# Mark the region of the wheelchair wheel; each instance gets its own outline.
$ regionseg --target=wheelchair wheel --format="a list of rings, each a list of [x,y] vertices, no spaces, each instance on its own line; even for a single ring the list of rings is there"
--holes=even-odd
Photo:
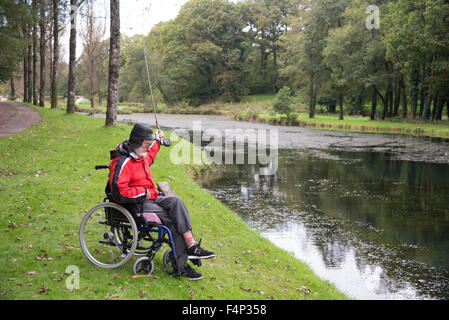
[[[164,253],[163,258],[163,264],[165,269],[168,274],[174,274],[176,271],[176,267],[175,269],[176,263],[175,258],[173,254],[173,252],[171,248],[170,248]]]
[[[154,262],[147,257],[142,257],[138,259],[134,262],[133,269],[133,273],[136,275],[150,275],[153,273],[154,269]]]
[[[111,269],[117,268],[128,262],[133,256],[136,249],[137,243],[138,232],[136,224],[130,213],[123,207],[117,204],[109,202],[105,202],[97,205],[88,211],[82,221],[80,229],[80,242],[82,250],[88,259],[94,264],[100,267]]]

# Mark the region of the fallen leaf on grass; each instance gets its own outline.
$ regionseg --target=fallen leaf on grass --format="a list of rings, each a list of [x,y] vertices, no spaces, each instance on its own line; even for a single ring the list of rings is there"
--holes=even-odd
[[[45,288],[42,284],[42,286],[38,293],[41,295],[48,295],[48,288]]]
[[[189,295],[192,296],[194,295],[195,291],[193,289],[189,291]]]
[[[113,298],[118,298],[119,296],[119,294],[108,294],[108,295],[102,298],[102,300],[107,300]]]
[[[30,275],[34,275],[38,272],[34,271],[30,271],[26,273]]]
[[[304,293],[309,294],[311,293],[311,290],[307,288],[305,288],[307,287],[303,285],[300,287],[295,289],[298,291],[304,291]]]
[[[139,296],[142,297],[143,297],[148,293],[144,290],[140,290],[139,292]]]

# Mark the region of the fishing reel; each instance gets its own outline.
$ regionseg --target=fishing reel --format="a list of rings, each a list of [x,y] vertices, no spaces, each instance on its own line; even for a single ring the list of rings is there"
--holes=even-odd
[[[172,143],[171,139],[165,138],[163,140],[162,138],[161,145],[162,145],[166,147],[170,147],[172,144]]]

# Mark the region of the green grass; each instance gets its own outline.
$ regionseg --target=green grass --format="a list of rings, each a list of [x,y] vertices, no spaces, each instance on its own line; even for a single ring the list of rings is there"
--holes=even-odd
[[[240,121],[246,121],[259,122],[276,125],[285,125],[306,127],[313,129],[346,131],[376,133],[388,133],[403,134],[444,138],[449,138],[449,120],[445,117],[440,121],[427,121],[408,119],[403,119],[396,117],[384,120],[372,120],[368,117],[344,115],[344,120],[339,120],[339,114],[316,113],[314,118],[310,120],[307,108],[299,102],[295,104],[294,111],[289,117],[276,113],[272,108],[270,99],[260,100],[257,96],[254,101],[247,104],[246,108],[236,109],[234,113],[234,119]]]
[[[338,120],[338,115],[322,114],[317,114],[314,119],[310,119],[308,113],[295,113],[292,118],[288,118],[284,115],[263,112],[261,113],[250,113],[246,114],[242,113],[236,115],[235,120],[246,120],[278,125],[286,125],[306,127],[314,129],[377,133],[383,133],[406,134],[418,136],[424,136],[445,138],[449,138],[449,122],[446,120],[435,122],[407,119],[402,119],[394,118],[387,120],[371,120],[367,117],[351,116],[345,115],[343,120]]]
[[[157,181],[169,181],[178,195],[183,198],[190,212],[195,234],[199,238],[203,238],[204,247],[216,252],[217,258],[204,263],[200,271],[204,276],[203,280],[196,282],[168,275],[162,268],[162,251],[155,259],[155,278],[132,279],[132,261],[117,270],[107,270],[96,267],[85,258],[80,248],[78,234],[80,223],[86,211],[96,204],[103,201],[107,172],[95,172],[94,165],[107,164],[109,150],[128,137],[131,128],[125,125],[109,128],[104,127],[104,120],[80,115],[66,115],[63,111],[35,108],[41,112],[43,120],[23,133],[0,139],[0,197],[2,248],[0,255],[0,299],[186,299],[300,299],[348,299],[331,284],[318,278],[308,266],[298,260],[291,254],[276,247],[247,226],[237,215],[196,184],[188,173],[191,167],[171,164],[169,158],[170,149],[162,149],[152,170]],[[66,267],[76,265],[80,271],[80,290],[68,290]]]

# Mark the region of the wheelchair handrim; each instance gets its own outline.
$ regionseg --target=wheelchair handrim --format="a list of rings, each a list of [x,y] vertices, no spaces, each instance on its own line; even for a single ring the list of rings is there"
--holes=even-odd
[[[80,242],[83,252],[86,256],[93,264],[102,268],[113,269],[117,268],[127,263],[134,255],[137,245],[137,241],[138,233],[136,224],[132,216],[126,209],[121,206],[114,203],[106,202],[97,205],[88,211],[84,217],[81,224],[80,229]],[[128,220],[131,226],[133,240],[131,246],[127,251],[127,255],[120,262],[108,264],[97,260],[89,250],[86,245],[85,240],[85,227],[88,221],[92,214],[103,208],[107,208],[108,207],[113,208],[121,212]]]

